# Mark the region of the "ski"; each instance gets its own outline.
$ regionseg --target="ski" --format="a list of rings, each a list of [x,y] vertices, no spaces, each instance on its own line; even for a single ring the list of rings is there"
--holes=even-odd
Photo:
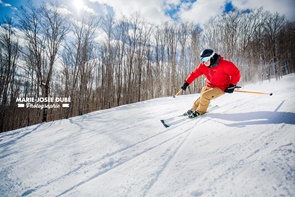
[[[173,117],[165,119],[160,120],[164,127],[168,128],[169,127],[173,125],[175,125],[180,123],[189,119],[194,119],[199,118],[204,115],[203,113],[202,115],[200,115],[194,118],[189,118],[189,117],[184,115],[180,115]],[[220,107],[217,105],[210,107],[205,114],[211,112],[216,109]]]

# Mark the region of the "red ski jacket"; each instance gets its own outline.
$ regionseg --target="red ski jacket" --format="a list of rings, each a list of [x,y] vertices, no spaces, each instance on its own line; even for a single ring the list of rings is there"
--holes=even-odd
[[[204,65],[206,64],[202,63],[193,71],[192,71],[185,81],[189,84],[190,84],[197,78],[202,75],[205,75],[207,79],[206,82],[206,86],[214,88],[216,87],[219,88],[224,91],[229,85],[230,84],[234,84],[236,85],[239,81],[241,76],[240,73],[239,69],[231,62],[223,59],[224,58],[220,56],[220,58],[216,65],[210,68]]]

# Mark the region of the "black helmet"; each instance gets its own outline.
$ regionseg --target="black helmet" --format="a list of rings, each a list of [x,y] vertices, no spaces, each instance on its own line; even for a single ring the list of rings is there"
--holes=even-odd
[[[202,51],[200,55],[200,58],[202,62],[206,62],[210,60],[214,55],[215,53],[213,49],[206,49]]]

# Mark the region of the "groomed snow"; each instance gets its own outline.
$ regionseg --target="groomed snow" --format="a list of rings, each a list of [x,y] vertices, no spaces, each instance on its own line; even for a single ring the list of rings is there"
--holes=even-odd
[[[274,96],[239,93],[227,94],[217,99],[212,101],[212,105],[219,105],[219,108],[197,119],[187,121],[165,129],[159,120],[171,117],[182,113],[191,107],[198,94],[161,98],[99,111],[68,119],[40,124],[0,134],[0,196],[71,196],[119,197],[123,196],[134,197],[149,196],[173,197],[198,196],[255,196],[259,197],[282,196],[295,196],[295,74],[290,74],[277,81],[266,81],[262,84],[255,84],[242,87],[246,90],[272,92]]]

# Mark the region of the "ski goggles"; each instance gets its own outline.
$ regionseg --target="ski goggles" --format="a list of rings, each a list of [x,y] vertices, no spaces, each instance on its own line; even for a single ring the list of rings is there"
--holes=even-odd
[[[206,57],[201,57],[201,61],[203,62],[207,62],[208,61],[214,56],[215,52],[213,52],[210,56]]]

